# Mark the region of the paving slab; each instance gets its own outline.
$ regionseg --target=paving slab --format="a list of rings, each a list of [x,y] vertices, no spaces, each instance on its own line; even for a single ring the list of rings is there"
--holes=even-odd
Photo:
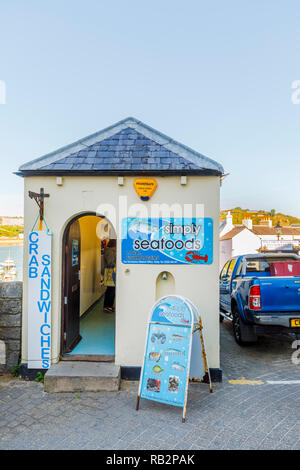
[[[64,392],[84,391],[88,392],[107,391],[118,391],[120,386],[120,367],[111,363],[102,363],[78,361],[62,361],[53,365],[52,365],[45,375],[44,382],[44,388],[45,392],[53,393]]]
[[[293,351],[292,342],[269,337],[261,338],[256,345],[241,347],[235,343],[230,322],[225,319],[221,326],[221,363],[223,371],[223,383],[214,384],[214,391],[211,395],[206,384],[191,384],[189,388],[186,423],[181,423],[181,409],[141,399],[139,412],[135,410],[138,382],[121,382],[121,389],[117,392],[102,391],[98,392],[85,391],[53,394],[44,392],[43,384],[14,378],[0,381],[0,449],[121,449],[136,450],[181,449],[187,450],[206,449],[300,449],[300,385],[296,383],[283,385],[267,381],[296,380],[300,378],[300,365],[294,364],[291,359]],[[247,381],[253,380],[256,384],[250,385]]]

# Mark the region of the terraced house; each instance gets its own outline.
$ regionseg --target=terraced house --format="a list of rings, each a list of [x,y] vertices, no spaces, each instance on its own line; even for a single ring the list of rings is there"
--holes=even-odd
[[[300,254],[300,227],[294,226],[282,226],[278,224],[274,227],[270,217],[266,217],[262,219],[259,225],[254,225],[252,219],[248,216],[243,220],[241,225],[234,225],[232,221],[232,216],[229,210],[226,217],[220,226],[220,269],[222,269],[227,260],[234,256],[250,253],[265,252],[291,252],[296,254]]]

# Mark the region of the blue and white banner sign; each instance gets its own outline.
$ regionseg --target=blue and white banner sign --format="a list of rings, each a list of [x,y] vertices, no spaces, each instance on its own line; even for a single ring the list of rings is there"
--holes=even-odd
[[[28,368],[33,369],[46,369],[50,367],[51,359],[51,247],[52,235],[45,231],[31,231],[28,237]]]
[[[184,407],[186,400],[188,384],[190,361],[193,321],[193,316],[190,305],[183,297],[177,296],[168,296],[159,300],[154,306],[151,313],[148,326],[144,362],[140,382],[139,397],[180,407]]]
[[[124,218],[122,221],[122,263],[127,264],[211,264],[213,261],[213,220],[210,218]]]

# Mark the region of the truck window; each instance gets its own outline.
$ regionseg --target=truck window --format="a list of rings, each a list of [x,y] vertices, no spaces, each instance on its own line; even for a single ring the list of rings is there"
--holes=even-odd
[[[237,260],[236,259],[232,259],[229,264],[229,265],[227,273],[227,278],[230,279],[231,279],[234,268]]]
[[[246,265],[246,273],[255,273],[262,272],[267,273],[265,272],[270,272],[270,268],[269,263],[264,260],[247,260]]]
[[[238,268],[236,272],[236,276],[234,277],[238,277],[242,275],[243,261],[241,260],[239,264]]]
[[[270,276],[270,263],[277,261],[289,261],[293,260],[294,262],[295,258],[294,257],[290,257],[286,256],[288,257],[278,257],[256,258],[248,258],[246,262],[246,274],[252,274],[250,273],[257,275],[259,274],[263,276]]]
[[[227,274],[227,270],[230,263],[230,261],[228,261],[223,268],[220,274],[220,279],[224,279],[223,280],[227,278],[226,276]]]

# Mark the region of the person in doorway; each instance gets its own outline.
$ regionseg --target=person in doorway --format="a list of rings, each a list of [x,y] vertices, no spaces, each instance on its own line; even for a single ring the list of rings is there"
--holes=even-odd
[[[113,239],[109,241],[104,250],[104,261],[105,265],[104,274],[104,285],[107,287],[104,298],[104,310],[108,312],[114,312],[115,289],[116,257],[116,240]]]

